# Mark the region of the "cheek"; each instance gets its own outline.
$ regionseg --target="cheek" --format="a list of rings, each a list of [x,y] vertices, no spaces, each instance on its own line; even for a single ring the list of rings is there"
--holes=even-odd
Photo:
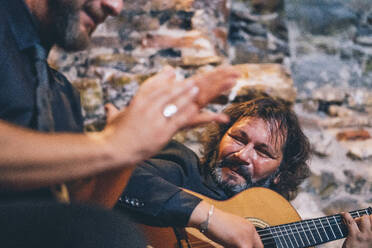
[[[269,176],[276,171],[280,164],[280,162],[276,161],[265,161],[265,158],[264,160],[258,161],[255,164],[255,168],[254,177],[259,180]]]
[[[222,140],[219,147],[218,155],[218,159],[221,159],[237,151],[238,151],[239,147],[237,144],[225,138],[225,139]]]

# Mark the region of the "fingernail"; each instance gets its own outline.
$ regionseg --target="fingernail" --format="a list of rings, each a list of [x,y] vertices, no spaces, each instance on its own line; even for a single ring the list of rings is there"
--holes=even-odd
[[[230,118],[227,116],[223,116],[223,120],[226,124],[227,123],[230,121]]]
[[[198,94],[199,92],[199,87],[195,86],[193,87],[192,87],[190,91],[193,96],[194,94],[194,96]]]
[[[183,82],[185,82],[187,87],[191,87],[191,86],[195,85],[195,81],[191,79],[187,79]]]
[[[229,116],[225,114],[220,114],[220,118],[219,116],[221,122],[226,123],[228,123],[230,120]]]
[[[175,72],[175,82],[182,82],[184,80],[184,76],[180,73],[176,71]]]
[[[169,72],[173,70],[174,69],[170,66],[168,65],[164,67],[163,70],[165,72]]]

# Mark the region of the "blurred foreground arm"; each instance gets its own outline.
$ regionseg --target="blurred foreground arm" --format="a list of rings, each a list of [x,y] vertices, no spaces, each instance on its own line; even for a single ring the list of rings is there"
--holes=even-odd
[[[102,132],[87,134],[76,134],[62,133],[46,134],[22,128],[0,121],[0,134],[1,138],[0,147],[0,190],[21,190],[37,188],[96,175],[108,171],[119,170],[134,165],[159,151],[179,129],[211,121],[227,121],[223,115],[208,113],[201,113],[200,109],[203,105],[234,85],[237,74],[231,67],[217,68],[221,75],[219,79],[210,72],[189,79],[184,82],[175,82],[175,74],[172,68],[167,67],[162,72],[147,80],[141,87],[128,108],[117,113]],[[179,110],[172,117],[164,117],[163,110],[169,104],[175,104]],[[203,100],[197,101],[201,83],[204,87],[209,84],[210,93],[202,93]]]
[[[172,68],[166,67],[162,72],[147,80],[139,90],[129,107],[120,112],[111,104],[106,105],[107,123],[108,126],[114,125],[119,120],[123,118],[128,118],[128,123],[133,123],[131,135],[127,140],[132,148],[138,147],[134,150],[141,153],[142,160],[147,158],[159,151],[173,136],[180,129],[194,126],[212,121],[222,122],[227,120],[226,116],[208,112],[200,112],[201,108],[207,103],[219,95],[233,86],[238,75],[232,67],[220,67],[215,70],[205,73],[199,74],[182,82],[175,82],[175,74]],[[112,208],[123,191],[132,172],[132,169],[125,169],[109,172],[85,181],[79,181],[70,185],[71,197],[73,201],[88,202],[94,203],[108,208]],[[163,116],[163,109],[168,104],[172,104],[176,105],[178,110],[175,114],[168,118]],[[126,113],[121,116],[122,111]],[[119,147],[124,148],[120,143]]]

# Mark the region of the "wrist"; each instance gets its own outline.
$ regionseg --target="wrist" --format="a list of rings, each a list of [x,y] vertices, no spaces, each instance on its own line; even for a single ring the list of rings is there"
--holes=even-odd
[[[200,230],[201,228],[202,223],[204,223],[207,219],[209,215],[208,223],[208,227],[209,227],[211,222],[211,218],[216,210],[213,206],[212,215],[211,217],[209,214],[209,213],[212,207],[212,205],[204,201],[201,201],[195,208],[192,213],[191,215],[187,226],[192,227],[193,227]]]
[[[147,159],[161,149],[159,148],[157,149],[150,145],[146,143],[140,142],[136,133],[136,128],[120,127],[111,125],[107,125],[104,130],[100,133],[102,137],[105,141],[106,147],[109,147],[108,151],[112,156],[115,162],[115,163],[119,163],[119,167],[133,166],[146,159]],[[144,137],[139,137],[142,139]]]
[[[93,148],[92,154],[93,154],[101,158],[103,163],[105,166],[109,165],[113,167],[113,168],[121,162],[120,155],[117,148],[116,148],[110,140],[110,136],[108,132],[104,131],[100,132],[88,132],[86,133],[90,141],[90,143],[93,147],[92,150]]]
[[[201,223],[200,222],[199,231],[204,234],[208,231],[208,229],[210,220],[214,212],[214,205],[211,205],[211,206],[207,214],[207,216],[205,220]]]

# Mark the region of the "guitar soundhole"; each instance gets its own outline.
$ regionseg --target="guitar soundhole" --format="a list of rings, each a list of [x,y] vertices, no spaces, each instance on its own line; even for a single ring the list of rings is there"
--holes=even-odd
[[[267,223],[260,219],[252,217],[246,217],[245,219],[249,220],[251,222],[257,227],[262,229],[268,227],[269,227],[268,223]]]

